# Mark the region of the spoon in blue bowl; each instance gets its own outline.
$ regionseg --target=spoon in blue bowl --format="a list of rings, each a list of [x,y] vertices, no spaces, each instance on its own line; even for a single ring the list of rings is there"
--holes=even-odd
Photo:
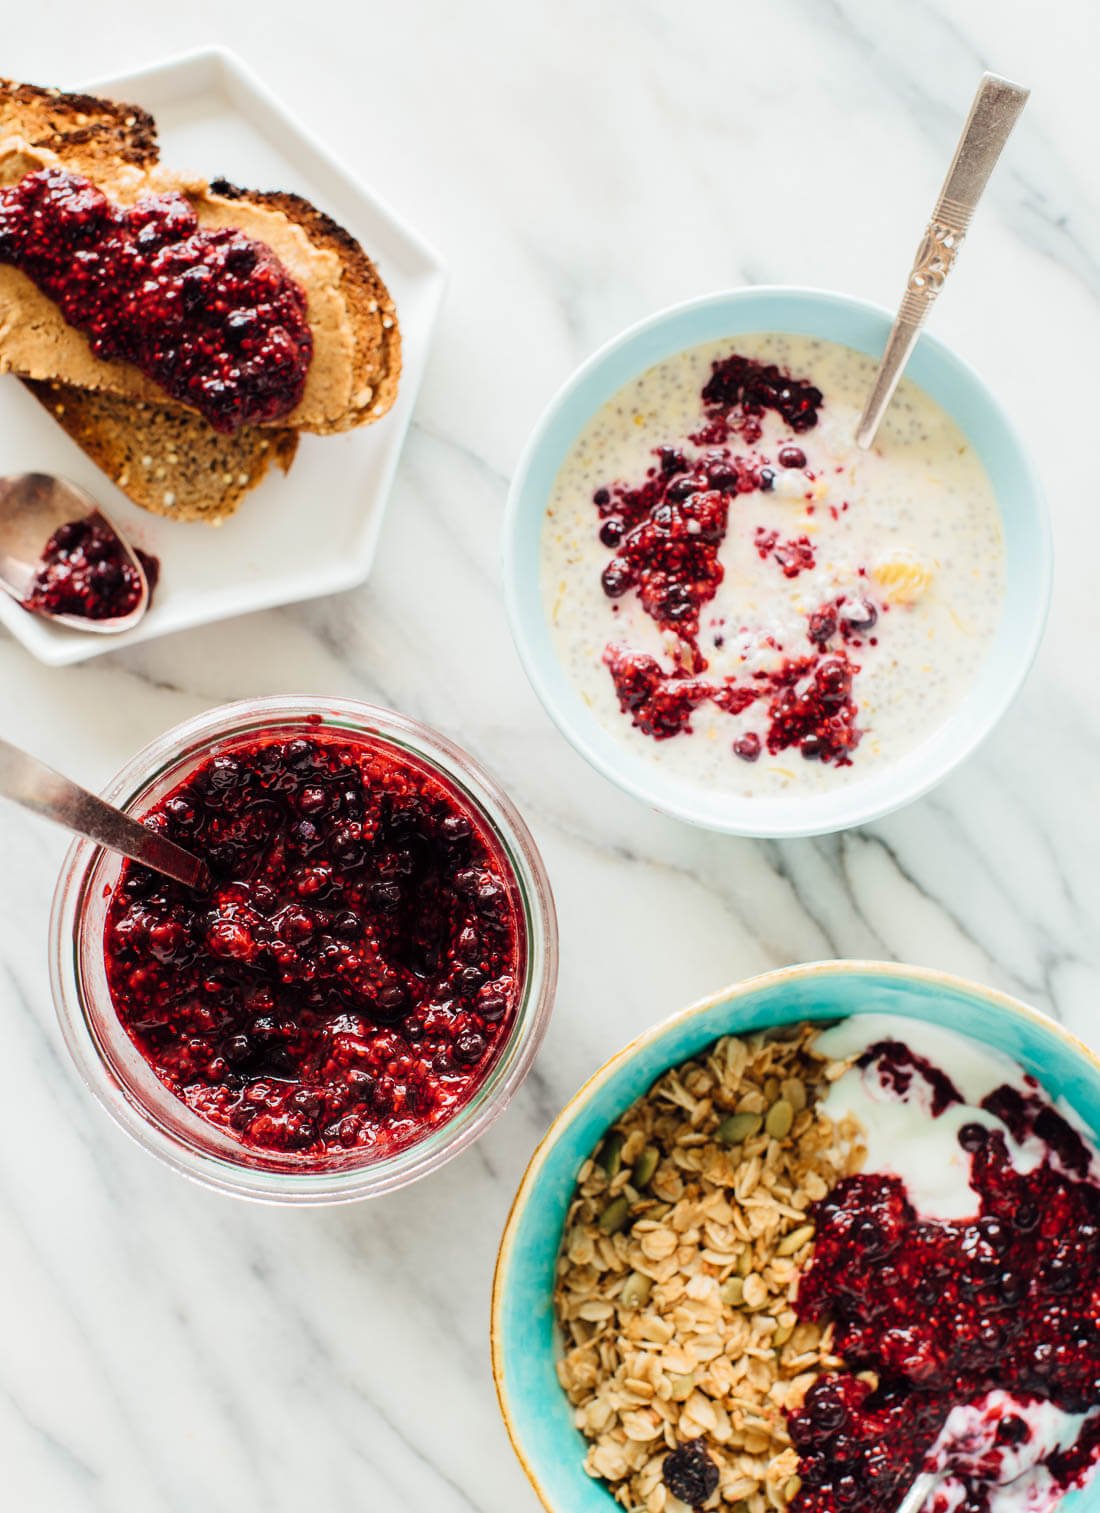
[[[858,447],[869,450],[928,314],[954,263],[974,212],[1004,146],[1028,98],[1030,90],[996,74],[986,73],[982,78],[931,217],[919,247],[873,385],[855,434]]]

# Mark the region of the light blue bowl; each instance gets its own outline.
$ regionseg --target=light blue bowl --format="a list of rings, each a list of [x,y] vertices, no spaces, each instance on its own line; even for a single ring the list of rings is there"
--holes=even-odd
[[[818,1020],[876,1011],[937,1023],[1004,1051],[1036,1076],[1050,1093],[1063,1096],[1100,1139],[1100,1059],[1052,1020],[1005,994],[941,973],[899,964],[834,961],[791,967],[748,980],[682,1012],[632,1041],[585,1084],[554,1122],[533,1156],[514,1203],[499,1250],[492,1305],[492,1360],[500,1406],[513,1446],[548,1513],[616,1513],[618,1507],[605,1487],[583,1472],[585,1445],[554,1371],[558,1350],[551,1303],[555,1267],[566,1214],[580,1168],[607,1129],[668,1068],[692,1056],[718,1037],[805,1019]],[[1100,1482],[1063,1500],[1064,1513],[1100,1510]]]
[[[976,372],[934,337],[922,334],[906,372],[951,414],[972,443],[992,481],[1003,521],[1007,559],[1007,592],[1001,624],[986,662],[963,705],[918,748],[888,767],[828,794],[750,798],[713,791],[672,777],[624,745],[600,725],[564,671],[553,648],[539,588],[540,542],[547,501],[561,465],[583,425],[624,385],[663,359],[691,347],[745,333],[776,331],[826,338],[878,357],[892,321],[885,309],[838,294],[801,288],[755,287],[710,295],[654,315],[604,346],[573,375],[547,408],[521,459],[509,494],[505,530],[505,591],[513,633],[528,677],[551,717],[578,751],[610,780],[658,809],[712,830],[773,838],[824,833],[867,822],[927,792],[976,748],[1006,711],[1032,664],[1045,624],[1051,585],[1050,529],[1039,479],[1010,421]]]

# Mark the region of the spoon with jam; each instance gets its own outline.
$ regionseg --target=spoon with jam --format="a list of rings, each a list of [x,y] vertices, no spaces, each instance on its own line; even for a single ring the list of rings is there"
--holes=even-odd
[[[0,738],[0,795],[98,844],[192,888],[203,890],[210,886],[210,874],[205,862],[165,836],[85,789],[34,756]]]
[[[147,611],[158,576],[158,561],[130,545],[87,492],[68,481],[46,473],[25,473],[0,478],[0,586],[27,610],[70,628],[102,634],[117,634],[135,627]]]

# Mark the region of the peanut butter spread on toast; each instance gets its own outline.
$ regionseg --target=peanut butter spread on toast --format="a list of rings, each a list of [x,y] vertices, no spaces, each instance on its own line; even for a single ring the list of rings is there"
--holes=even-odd
[[[344,264],[336,249],[318,245],[279,207],[243,196],[230,198],[215,192],[205,181],[176,174],[156,164],[145,169],[121,161],[110,175],[97,171],[93,181],[109,198],[122,205],[132,204],[143,194],[176,191],[187,197],[203,228],[229,227],[267,245],[306,292],[314,349],[301,401],[279,425],[324,432],[344,428],[362,404],[362,382],[356,371],[356,340],[353,316],[344,288]],[[157,384],[129,363],[96,358],[82,332],[67,324],[56,305],[21,270],[0,264],[0,369],[25,378],[60,382],[84,389],[165,406],[174,403]],[[16,135],[0,139],[0,186],[11,184],[37,169],[61,165],[61,159],[49,149],[32,146]]]

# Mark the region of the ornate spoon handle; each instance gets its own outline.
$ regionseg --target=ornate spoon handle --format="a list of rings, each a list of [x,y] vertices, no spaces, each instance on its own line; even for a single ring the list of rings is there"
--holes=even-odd
[[[917,254],[869,397],[855,434],[858,446],[869,449],[930,308],[952,268],[972,216],[1000,154],[1030,93],[1026,88],[988,72],[982,78],[947,175]]]

